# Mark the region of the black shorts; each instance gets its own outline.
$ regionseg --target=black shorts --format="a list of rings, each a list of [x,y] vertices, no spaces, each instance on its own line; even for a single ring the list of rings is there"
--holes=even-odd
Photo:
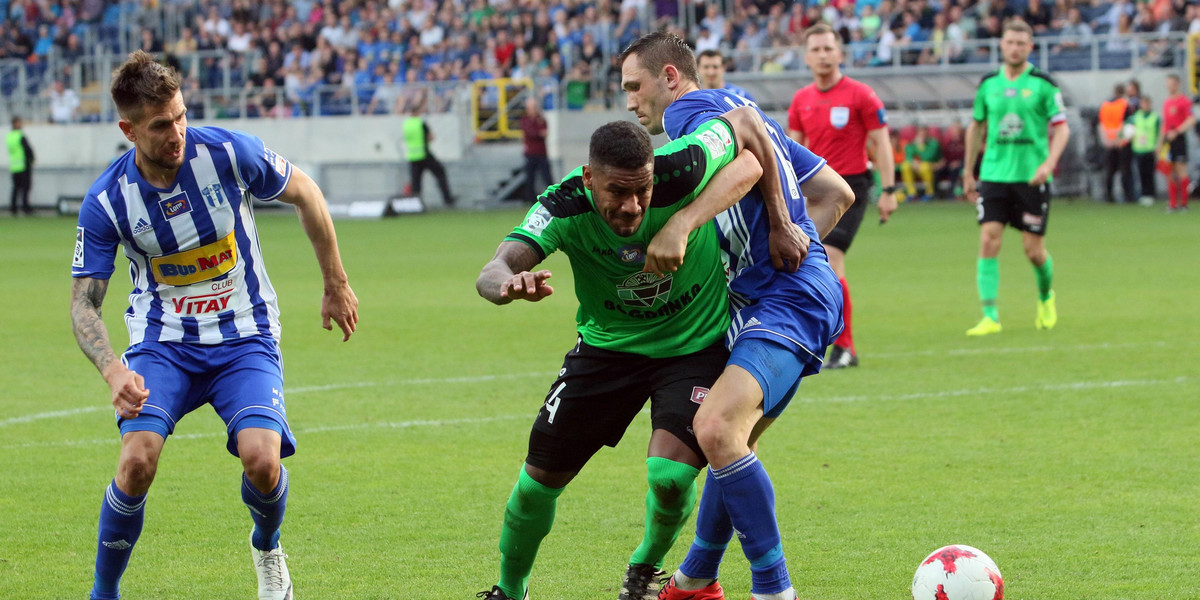
[[[849,249],[864,217],[866,209],[869,203],[869,195],[874,184],[874,180],[870,172],[842,177],[848,183],[853,191],[855,200],[852,205],[840,219],[834,228],[825,238],[821,240],[824,245],[831,246],[840,250],[844,253]]]
[[[1188,149],[1186,135],[1180,134],[1169,142],[1169,158],[1172,163],[1188,163]]]
[[[693,419],[700,404],[724,369],[729,355],[723,340],[701,351],[679,357],[655,358],[592,347],[581,341],[566,355],[559,377],[552,385],[531,431],[526,463],[551,472],[577,471],[603,446],[616,446],[630,424],[650,398],[652,428],[666,430],[680,439],[699,456],[704,457],[692,428]]]
[[[1048,219],[1050,203],[1049,184],[1043,184],[1035,187],[1024,183],[1000,183],[983,181],[978,183],[978,223],[997,222],[1008,224],[1019,230],[1037,235],[1045,235]]]

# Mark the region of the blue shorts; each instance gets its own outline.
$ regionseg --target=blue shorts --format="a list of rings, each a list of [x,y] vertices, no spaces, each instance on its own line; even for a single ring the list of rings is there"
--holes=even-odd
[[[825,350],[842,331],[842,286],[825,260],[807,260],[792,277],[777,277],[777,281],[784,283],[750,305],[732,311],[730,363],[743,367],[757,379],[764,392],[764,416],[775,418],[781,414],[799,385],[801,378],[818,373],[822,367]]]
[[[295,454],[295,440],[287,423],[283,391],[283,365],[276,341],[270,337],[254,336],[214,345],[167,342],[144,342],[130,347],[121,357],[124,364],[143,377],[149,396],[139,416],[131,419],[118,418],[117,423],[122,435],[131,431],[153,431],[167,438],[181,418],[205,404],[211,404],[227,426],[227,449],[234,457],[238,455],[236,444],[237,432],[248,427],[273,429],[282,436],[281,458]]]

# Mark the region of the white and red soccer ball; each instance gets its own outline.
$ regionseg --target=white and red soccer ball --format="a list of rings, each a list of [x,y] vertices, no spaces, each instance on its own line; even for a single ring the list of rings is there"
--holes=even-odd
[[[913,600],[1004,600],[1004,585],[1000,571],[994,561],[983,552],[973,547],[964,545],[950,545],[938,549],[924,559],[916,571],[912,585]]]

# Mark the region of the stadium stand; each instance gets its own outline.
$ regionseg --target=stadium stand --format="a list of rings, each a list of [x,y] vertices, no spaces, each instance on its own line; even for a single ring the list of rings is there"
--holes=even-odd
[[[1032,61],[1055,74],[1112,72],[1112,79],[1141,71],[1184,67],[1188,33],[1200,32],[1200,9],[1181,0],[1058,1],[1043,7],[1040,0],[831,0],[790,3],[761,0],[291,0],[125,0],[0,0],[0,120],[19,113],[31,123],[49,123],[56,101],[56,80],[79,99],[67,121],[108,123],[117,118],[107,94],[108,73],[128,51],[139,48],[158,53],[183,74],[185,97],[194,120],[397,115],[420,97],[431,113],[459,115],[477,135],[461,135],[464,141],[510,138],[513,134],[494,115],[520,109],[527,93],[537,94],[551,111],[621,111],[623,104],[615,55],[638,35],[656,28],[668,28],[693,43],[720,48],[730,60],[728,80],[749,90],[767,111],[784,111],[795,89],[807,79],[802,60],[803,31],[815,22],[828,22],[844,36],[848,59],[847,74],[868,82],[895,114],[912,119],[924,112],[968,111],[979,76],[998,66],[998,33],[1004,19],[1018,17],[1034,22],[1038,35]],[[474,93],[478,82],[519,80],[524,88],[495,107],[496,94]]]

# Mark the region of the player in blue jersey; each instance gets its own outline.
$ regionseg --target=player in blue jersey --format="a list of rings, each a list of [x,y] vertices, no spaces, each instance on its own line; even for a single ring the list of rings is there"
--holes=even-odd
[[[751,101],[755,101],[754,97],[744,89],[731,83],[725,81],[726,68],[725,60],[720,51],[710,49],[700,52],[697,56],[698,73],[702,87],[706,89],[724,89]]]
[[[337,324],[347,341],[357,325],[357,301],[342,266],[333,225],[321,192],[313,180],[251,135],[217,128],[189,128],[177,74],[138,50],[114,72],[110,93],[121,117],[119,127],[135,148],[114,162],[89,190],[81,208],[74,256],[71,313],[75,338],[109,385],[122,442],[116,475],[106,490],[101,508],[92,600],[119,599],[119,582],[142,529],[145,502],[164,443],[180,418],[204,404],[211,404],[227,425],[227,449],[242,462],[241,495],[254,524],[250,539],[260,600],[291,600],[293,587],[278,539],[288,494],[288,473],[280,461],[295,452],[295,441],[285,417],[277,299],[264,267],[252,211],[252,200],[277,200],[294,205],[315,250],[324,281],[321,315],[326,330]],[[100,314],[119,246],[129,260],[133,289],[125,316],[131,345],[118,360]]]
[[[824,350],[841,329],[841,287],[817,236],[829,232],[854,198],[847,184],[819,159],[787,137],[781,126],[764,116],[773,143],[790,218],[813,238],[806,257],[797,269],[775,269],[766,249],[781,219],[756,191],[716,218],[717,227],[730,270],[730,296],[733,321],[730,331],[731,359],[697,413],[693,429],[711,466],[697,516],[697,533],[688,555],[658,597],[663,600],[715,600],[724,598],[716,572],[735,528],[752,569],[752,596],[757,600],[792,600],[796,597],[788,574],[775,515],[773,487],[767,473],[752,450],[762,432],[784,410],[804,377],[819,372]],[[673,138],[687,133],[707,119],[752,102],[724,90],[700,90],[694,56],[685,42],[670,33],[656,32],[639,39],[621,54],[622,86],[627,94],[627,107],[651,133],[663,132]],[[807,212],[802,188],[806,183],[811,194]]]

